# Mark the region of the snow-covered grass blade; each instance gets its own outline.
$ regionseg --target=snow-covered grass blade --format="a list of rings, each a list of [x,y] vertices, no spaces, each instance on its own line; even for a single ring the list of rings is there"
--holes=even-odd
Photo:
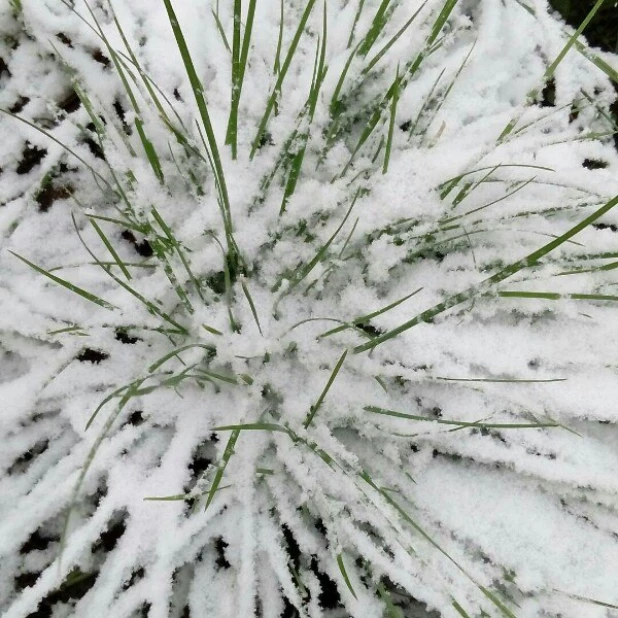
[[[0,399],[2,407],[0,477],[0,612],[8,618],[40,616],[338,618],[428,617],[607,618],[618,603],[611,564],[618,564],[618,455],[616,289],[618,172],[611,81],[618,76],[616,58],[590,50],[580,35],[604,2],[598,1],[579,30],[567,32],[541,2],[478,0],[314,0],[182,2],[178,0],[8,0],[0,12],[0,261]]]

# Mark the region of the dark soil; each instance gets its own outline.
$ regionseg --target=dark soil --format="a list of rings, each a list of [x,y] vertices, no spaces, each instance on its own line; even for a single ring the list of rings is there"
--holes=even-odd
[[[583,33],[590,45],[611,52],[618,53],[618,3],[614,0],[606,0]],[[597,0],[550,0],[550,5],[561,14],[567,23],[575,28],[579,27],[595,4]]]

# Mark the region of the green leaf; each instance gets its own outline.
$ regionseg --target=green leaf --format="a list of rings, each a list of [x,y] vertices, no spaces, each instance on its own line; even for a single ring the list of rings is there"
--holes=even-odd
[[[97,305],[109,310],[113,310],[119,308],[91,293],[61,278],[56,276],[16,253],[10,250],[9,252],[29,266],[37,272],[45,276],[56,283],[87,300]]]

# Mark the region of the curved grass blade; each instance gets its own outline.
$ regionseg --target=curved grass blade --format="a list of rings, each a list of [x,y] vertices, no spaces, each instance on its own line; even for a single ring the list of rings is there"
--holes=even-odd
[[[356,593],[353,588],[346,570],[343,558],[343,553],[341,552],[337,554],[337,563],[340,571],[348,589],[355,599],[357,599]]]

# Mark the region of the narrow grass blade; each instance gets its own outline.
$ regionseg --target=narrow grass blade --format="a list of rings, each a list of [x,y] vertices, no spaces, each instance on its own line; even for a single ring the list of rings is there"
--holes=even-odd
[[[119,256],[115,249],[101,228],[94,219],[89,217],[88,220],[91,224],[114,260],[114,261],[119,267],[127,280],[133,279],[126,265]]]
[[[103,183],[106,187],[111,188],[109,181],[97,171],[84,159],[73,150],[55,137],[49,132],[30,121],[12,112],[3,108],[0,108],[0,113],[3,113],[25,124],[60,146],[88,169],[93,175],[96,178]]]
[[[241,286],[249,304],[250,308],[258,329],[259,333],[263,336],[263,334],[258,315],[256,308],[244,278],[241,278]]]
[[[339,359],[330,376],[325,387],[315,403],[311,408],[304,422],[304,427],[308,428],[325,398],[337,376],[344,362],[349,350],[345,350]]]
[[[569,293],[562,293],[527,291],[499,291],[497,296],[505,298],[538,299],[549,300],[571,300],[594,301],[617,302],[618,296],[613,295],[593,294]]]
[[[453,600],[452,605],[455,610],[463,617],[461,618],[471,618],[470,616],[457,601]]]
[[[366,470],[358,476],[377,492],[398,512],[400,516],[416,530],[423,538],[445,557],[463,574],[480,589],[502,613],[510,618],[516,618],[510,614],[504,613],[509,611],[491,591],[481,585],[446,551],[405,511],[389,494],[385,489],[378,486],[373,480]]]
[[[61,536],[58,563],[59,570],[61,570],[62,560],[64,550],[68,534],[70,521],[76,505],[77,499],[85,478],[103,441],[110,431],[114,423],[129,401],[136,396],[136,392],[143,381],[144,380],[137,380],[130,385],[120,400],[114,412],[109,415],[101,431],[94,442],[87,455],[84,463],[80,471],[71,495],[71,499],[67,511]]]
[[[327,38],[327,11],[325,2],[323,16],[323,28],[321,40],[318,38],[312,83],[308,100],[306,105],[307,125],[311,127],[317,105],[320,91],[327,69],[325,65]],[[288,201],[292,194],[294,193],[303,163],[310,134],[309,129],[306,129],[300,136],[301,143],[296,154],[293,157],[288,176],[280,209],[280,216],[284,212]]]
[[[219,17],[218,13],[213,9],[211,9],[212,14],[215,21],[216,26],[225,47],[231,55],[232,51],[224,29]]]
[[[394,131],[399,95],[400,80],[399,71],[399,65],[396,72],[395,89],[391,103],[391,111],[387,136],[385,149],[385,153],[382,173],[386,174],[388,170],[393,140]]]
[[[348,589],[355,599],[357,598],[356,594],[353,588],[346,570],[343,557],[343,553],[341,551],[337,556],[337,563],[340,571]]]
[[[378,8],[371,25],[368,31],[363,39],[358,51],[359,54],[363,56],[367,55],[388,21],[387,15],[387,11],[392,0],[382,0]]]
[[[447,420],[439,418],[431,418],[424,416],[404,413],[386,409],[375,406],[365,406],[364,410],[371,413],[416,421],[433,423],[454,426],[464,428],[468,427],[472,428],[495,429],[531,429],[548,428],[561,427],[558,423],[553,422],[545,423],[488,423],[476,421],[468,421]]]
[[[188,330],[177,322],[155,304],[144,297],[132,287],[114,274],[110,269],[103,264],[91,250],[83,239],[76,222],[74,215],[72,215],[73,224],[79,239],[81,243],[92,258],[102,269],[106,274],[127,291],[145,305],[148,310],[151,314],[157,315],[170,324],[178,329],[182,334],[188,334]]]
[[[437,187],[440,192],[440,199],[445,199],[448,195],[458,184],[463,179],[470,175],[480,172],[489,171],[492,173],[497,170],[503,168],[521,168],[544,171],[551,172],[555,172],[554,168],[549,168],[544,166],[540,166],[523,164],[499,164],[497,165],[473,169],[451,178],[445,181]],[[490,175],[485,175],[483,179],[487,179]]]
[[[303,267],[299,269],[290,279],[290,285],[286,291],[287,295],[300,284],[310,273],[315,267],[325,256],[330,246],[337,236],[345,224],[361,192],[360,188],[356,193],[348,210],[341,223],[335,231],[322,247],[318,251],[312,260]]]
[[[281,72],[281,65],[280,61],[283,37],[284,21],[284,0],[280,0],[280,17],[279,24],[277,45],[274,62],[273,69],[274,74],[277,75]]]
[[[204,510],[208,508],[212,502],[218,489],[226,468],[230,460],[234,453],[234,449],[240,433],[240,429],[235,429],[230,436],[223,455],[222,460],[217,469],[210,489],[208,493]]]
[[[56,276],[16,253],[10,250],[9,252],[37,272],[45,276],[56,283],[85,299],[99,306],[112,311],[119,308],[91,293],[61,278]]]
[[[180,244],[169,227],[155,207],[153,205],[152,210],[152,214],[155,220],[162,230],[181,261],[193,285],[201,300],[205,302],[201,285],[191,270],[189,263],[185,256]]]
[[[446,300],[423,312],[396,328],[366,343],[354,348],[354,354],[370,350],[395,337],[422,322],[428,322],[449,309],[488,291],[496,284],[527,268],[537,264],[539,260],[583,230],[618,205],[618,195],[589,216],[578,223],[565,233],[533,252],[521,260],[513,263],[476,285],[472,286],[460,293],[450,296]]]
[[[193,344],[188,344],[175,349],[167,353],[148,367],[148,372],[152,374],[174,357],[180,359],[179,354],[187,350],[198,348],[205,350],[210,355],[216,353],[216,348],[210,345],[198,343],[191,343]]]
[[[346,323],[338,327],[319,335],[319,338],[330,336],[359,324],[366,324],[372,319],[398,306],[407,300],[420,292],[424,288],[418,288],[418,289],[402,298],[382,308],[368,314],[355,318],[350,324]]]
[[[363,68],[362,73],[365,74],[369,73],[378,62],[385,56],[388,51],[405,32],[424,8],[427,4],[427,0],[425,0],[418,9],[399,30],[382,48],[370,62]]]
[[[497,596],[497,595],[483,586],[479,586],[479,588],[482,592],[500,611],[505,617],[510,618],[518,618]]]
[[[301,37],[313,8],[315,4],[316,0],[309,0],[306,6],[281,68],[278,73],[276,82],[267,103],[265,111],[259,124],[257,132],[253,142],[250,154],[250,159],[253,159],[262,139],[267,127],[269,119],[286,75],[296,51]],[[171,0],[163,0],[167,3]]]
[[[618,609],[618,604],[612,604],[608,602],[598,600],[574,594],[555,589],[553,590],[570,598],[580,601],[593,604],[598,606],[613,609]]]
[[[256,6],[256,0],[249,0],[249,4],[244,32],[241,44],[241,34],[242,4],[241,0],[234,0],[234,30],[232,56],[232,82],[231,105],[226,136],[226,143],[232,147],[232,159],[237,159],[237,140],[239,107],[245,71],[248,59]]]
[[[101,39],[105,45],[118,75],[120,78],[135,114],[134,124],[143,147],[147,159],[150,164],[153,171],[160,183],[164,183],[164,178],[161,163],[155,148],[146,135],[140,107],[127,77],[125,71],[116,51],[111,45],[89,3],[85,2],[87,8],[95,24]]]
[[[348,39],[347,45],[347,49],[350,48],[355,37],[355,32],[358,21],[362,13],[364,6],[365,0],[359,0],[359,5],[355,14],[354,18]],[[362,41],[358,44],[362,43]]]
[[[212,165],[216,180],[217,187],[220,194],[222,214],[228,245],[228,252],[233,253],[238,259],[240,255],[234,239],[230,202],[223,168],[213,127],[208,110],[203,86],[196,70],[183,33],[172,5],[171,0],[163,0],[173,32],[196,102],[205,131],[209,149],[207,151],[212,160]]]
[[[553,77],[557,68],[587,26],[601,7],[605,2],[605,0],[597,0],[597,1],[579,27],[568,40],[567,42],[554,61],[548,67],[544,75],[544,81],[547,82]]]

